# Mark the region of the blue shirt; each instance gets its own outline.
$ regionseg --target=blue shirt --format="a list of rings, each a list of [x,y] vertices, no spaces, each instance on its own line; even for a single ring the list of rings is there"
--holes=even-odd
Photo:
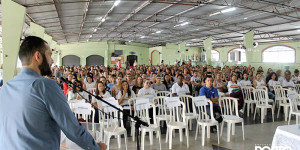
[[[217,89],[212,86],[210,89],[208,88],[204,85],[200,90],[199,93],[200,96],[205,96],[207,98],[212,98],[219,97]]]
[[[84,149],[100,149],[98,145],[93,138],[84,127],[82,127],[75,117],[66,101],[65,97],[55,81],[41,76],[33,70],[28,68],[23,68],[21,72],[11,80],[4,84],[0,92],[0,149],[5,150],[26,149],[35,150],[48,149],[54,150],[52,149],[60,150],[60,135],[62,130],[68,138]]]

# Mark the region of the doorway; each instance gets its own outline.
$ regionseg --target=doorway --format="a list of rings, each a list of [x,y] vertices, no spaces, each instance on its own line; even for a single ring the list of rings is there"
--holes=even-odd
[[[137,60],[138,56],[134,55],[128,55],[127,58],[128,63],[129,61],[129,66],[133,66],[135,59],[138,63],[138,58]]]

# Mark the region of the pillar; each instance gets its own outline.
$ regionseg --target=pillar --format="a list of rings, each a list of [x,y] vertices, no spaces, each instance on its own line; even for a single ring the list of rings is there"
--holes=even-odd
[[[32,22],[30,22],[30,35],[39,37],[43,39],[44,39],[45,31],[45,29],[41,26]]]
[[[11,79],[13,78],[16,73],[16,68],[19,49],[20,45],[20,41],[22,34],[23,27],[25,20],[25,16],[26,8],[10,0],[2,0],[1,8],[2,10],[2,33],[3,55],[3,76],[4,82],[6,82]]]
[[[250,62],[253,62],[253,58],[255,55],[253,53],[254,47],[253,42],[254,44],[254,31],[252,30],[248,32],[243,35],[244,39],[244,45],[246,48],[246,60],[248,65],[252,63]]]
[[[210,37],[208,38],[203,41],[205,52],[206,50],[206,60],[208,65],[211,65],[211,57],[212,43],[212,37]]]

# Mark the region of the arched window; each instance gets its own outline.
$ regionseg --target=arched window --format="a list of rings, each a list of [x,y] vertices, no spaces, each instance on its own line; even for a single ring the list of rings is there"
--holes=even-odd
[[[295,62],[295,58],[296,54],[295,49],[292,48],[287,46],[273,46],[264,50],[262,54],[262,61],[265,62],[271,62],[288,63],[293,63]]]
[[[220,54],[219,53],[217,50],[211,50],[211,61],[219,61]]]
[[[228,52],[228,62],[240,62],[238,63],[242,62],[246,62],[246,53],[245,49],[235,48],[237,49],[234,49]]]

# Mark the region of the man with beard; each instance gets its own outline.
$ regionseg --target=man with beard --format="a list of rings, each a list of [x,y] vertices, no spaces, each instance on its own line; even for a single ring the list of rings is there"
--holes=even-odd
[[[52,74],[50,67],[53,62],[51,55],[52,53],[47,43],[41,38],[33,36],[26,37],[20,46],[19,57],[22,63],[23,67],[21,72],[11,80],[4,84],[0,92],[0,149],[30,149],[34,150],[47,149],[60,149],[60,141],[61,129],[67,137],[84,149],[106,150],[106,145],[102,143],[95,143],[93,138],[86,129],[82,127],[75,117],[66,101],[65,97],[59,87],[54,80],[42,77]]]

